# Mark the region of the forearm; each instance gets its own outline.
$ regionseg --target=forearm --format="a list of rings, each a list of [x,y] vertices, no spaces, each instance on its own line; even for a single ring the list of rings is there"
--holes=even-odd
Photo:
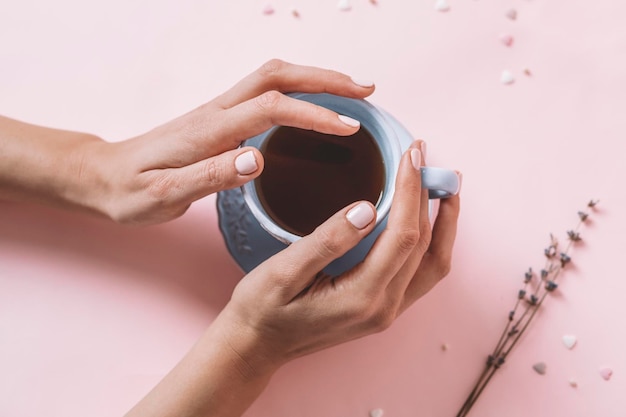
[[[259,359],[262,355],[248,355],[253,348],[252,344],[243,342],[244,346],[238,346],[246,336],[235,332],[232,323],[220,324],[220,316],[182,360],[151,392],[128,413],[127,417],[240,417],[263,391],[276,368],[249,362],[249,358]]]
[[[99,138],[89,134],[59,130],[37,126],[0,116],[0,199],[14,201],[27,201],[99,213],[95,197],[100,181],[93,166],[93,156],[98,152],[98,148],[106,143]]]

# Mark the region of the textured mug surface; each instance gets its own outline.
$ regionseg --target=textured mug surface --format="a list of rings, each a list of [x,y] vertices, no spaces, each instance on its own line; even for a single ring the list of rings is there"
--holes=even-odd
[[[382,156],[385,173],[385,181],[380,200],[376,206],[377,216],[375,229],[355,247],[340,258],[331,263],[324,271],[331,275],[337,275],[351,268],[363,259],[380,233],[384,229],[395,189],[396,174],[403,151],[407,149],[413,141],[411,134],[396,120],[385,111],[365,100],[347,98],[326,94],[316,94],[294,93],[291,97],[316,104],[357,120],[374,138]],[[287,231],[274,222],[261,203],[253,180],[240,188],[218,192],[217,205],[220,229],[230,253],[243,270],[248,271],[301,237]],[[429,189],[429,198],[445,198],[457,193],[459,187],[458,176],[453,170],[435,167],[422,167],[422,182],[424,187]],[[241,146],[252,146],[260,149],[264,143],[278,127],[274,127],[244,142]]]

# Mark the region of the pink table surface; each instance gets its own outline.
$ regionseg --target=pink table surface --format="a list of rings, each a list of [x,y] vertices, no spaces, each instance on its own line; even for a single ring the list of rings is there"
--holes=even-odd
[[[585,242],[574,250],[573,262],[554,297],[548,300],[526,336],[475,406],[473,416],[625,416],[626,400],[626,287],[623,264],[626,241],[625,143],[626,135],[626,2],[614,0],[450,0],[448,13],[434,11],[434,1],[352,1],[352,11],[340,12],[335,1],[276,0],[274,15],[263,15],[264,1],[133,0],[109,2],[6,0],[0,15],[0,114],[50,126],[93,132],[113,142],[140,134],[211,99],[270,58],[337,69],[378,83],[372,100],[395,115],[414,135],[428,141],[430,164],[460,169],[464,174],[463,206],[452,271],[445,281],[405,313],[389,330],[294,361],[281,370],[247,416],[367,416],[370,409],[383,408],[386,417],[453,417],[478,374],[511,308],[526,268],[540,268],[550,232],[562,238],[590,197],[602,200],[597,213],[582,231]],[[199,201],[180,219],[155,227],[129,228],[74,214],[6,202],[0,203],[0,417],[41,416],[121,416],[177,362],[225,304],[242,274],[229,256],[218,230],[214,196]],[[569,351],[560,340],[564,334],[575,334],[579,343]],[[512,86],[500,83],[500,72],[509,69],[516,79]],[[539,360],[547,363],[547,374],[540,376],[531,369]],[[615,373],[609,382],[601,378],[597,370],[610,366]],[[501,33],[514,36],[513,46],[502,45]],[[512,7],[519,13],[514,21],[504,15]],[[578,389],[568,386],[570,377],[578,381]],[[290,14],[295,6],[301,17]]]

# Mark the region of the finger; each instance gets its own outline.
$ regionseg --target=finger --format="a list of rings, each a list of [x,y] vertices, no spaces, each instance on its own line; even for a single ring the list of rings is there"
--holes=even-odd
[[[420,191],[419,208],[413,218],[419,230],[420,237],[420,241],[415,247],[402,266],[396,277],[392,279],[387,288],[387,295],[389,299],[395,302],[395,305],[400,305],[405,295],[406,290],[423,258],[424,254],[427,250],[431,241],[432,232],[431,228],[429,207],[428,190],[427,188],[420,187]],[[419,140],[413,143],[410,149],[411,161],[416,169],[421,170],[426,164],[426,142]],[[415,152],[415,149],[421,149],[420,153]]]
[[[403,311],[407,308],[415,301],[421,297],[429,291],[448,274],[450,269],[454,244],[456,237],[458,220],[460,209],[460,199],[459,195],[440,200],[440,206],[436,220],[433,228],[432,241],[415,275],[409,284],[406,290],[404,299],[400,310]]]
[[[411,157],[417,161],[421,160],[421,152],[415,148],[411,148],[403,154],[399,167],[392,207],[389,215],[386,229],[380,234],[365,260],[353,270],[362,276],[360,282],[365,286],[375,291],[385,288],[400,270],[416,246],[423,243],[418,221],[420,214],[422,193],[421,186],[421,173],[418,166],[413,165]]]
[[[239,146],[242,141],[259,134],[276,125],[296,127],[336,135],[352,135],[361,127],[359,122],[320,106],[286,96],[276,91],[269,91],[227,110],[221,110],[218,116],[206,117],[199,113],[191,116],[195,118],[187,123],[195,128],[182,130],[179,138],[163,136],[159,145],[170,152],[160,152],[159,157],[165,154],[173,166],[180,166],[213,156]],[[162,164],[162,158],[154,161]]]
[[[153,198],[159,198],[165,205],[176,206],[190,203],[215,192],[240,186],[260,175],[264,166],[263,156],[256,148],[246,147],[223,153],[181,168],[172,168],[145,172],[141,175],[148,176],[149,190]]]
[[[308,235],[297,241],[262,264],[257,268],[262,276],[270,276],[272,281],[267,284],[280,291],[279,297],[286,303],[290,302],[308,286],[314,276],[331,262],[340,257],[360,242],[375,226],[376,210],[370,202],[365,201],[351,204],[334,215]]]
[[[242,80],[229,90],[213,100],[210,104],[224,109],[229,108],[255,97],[267,91],[274,90],[283,92],[328,93],[353,98],[363,98],[371,94],[374,90],[374,84],[369,81],[353,79],[346,75],[335,71],[313,67],[296,65],[274,59],[267,62],[254,72]]]

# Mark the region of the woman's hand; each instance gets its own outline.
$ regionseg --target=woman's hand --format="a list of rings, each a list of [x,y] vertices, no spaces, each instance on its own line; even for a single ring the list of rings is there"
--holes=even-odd
[[[355,98],[363,98],[375,91],[372,83],[353,80],[346,75],[333,71],[291,64],[272,59],[220,96],[196,109],[145,134],[122,142],[108,143],[95,136],[40,127],[0,117],[0,152],[3,162],[0,166],[0,198],[33,201],[95,212],[121,223],[148,224],[171,220],[183,214],[192,202],[217,191],[239,186],[257,177],[263,171],[263,157],[255,148],[239,148],[241,142],[276,125],[292,126],[340,135],[350,135],[358,131],[359,123],[327,109],[283,95],[289,92],[328,93]]]
[[[94,195],[96,203],[109,216],[121,223],[152,223],[170,220],[183,214],[192,202],[215,192],[239,186],[257,177],[263,171],[263,157],[255,147],[239,148],[241,142],[268,129],[274,125],[285,125],[340,135],[351,135],[358,130],[359,123],[329,110],[282,94],[293,91],[316,93],[325,92],[355,98],[363,98],[374,92],[373,84],[360,85],[344,74],[323,69],[293,65],[272,59],[227,92],[198,108],[141,136],[120,143],[106,144],[95,150],[100,156],[98,165],[101,192]]]
[[[349,271],[337,277],[330,277],[319,272],[332,261],[347,252],[374,228],[375,212],[370,202],[355,202],[337,213],[313,232],[264,262],[242,279],[236,288],[230,301],[197,344],[167,377],[129,413],[127,417],[146,416],[207,416],[236,417],[241,415],[260,394],[273,374],[280,366],[297,357],[328,347],[386,329],[402,312],[443,278],[449,271],[459,212],[459,195],[441,201],[433,229],[429,219],[427,191],[421,187],[420,166],[424,165],[420,142],[415,142],[403,156],[399,169],[395,194],[386,229],[381,233],[364,261]]]
[[[374,227],[375,209],[367,202],[355,203],[339,212],[309,235],[299,240],[252,271],[237,286],[230,302],[221,315],[229,327],[234,327],[232,345],[250,366],[261,369],[277,366],[295,357],[385,329],[414,301],[431,289],[449,271],[459,209],[459,196],[442,200],[432,234],[429,218],[427,191],[421,187],[420,166],[425,165],[419,149],[421,142],[415,142],[405,154],[400,164],[395,194],[386,229],[380,235],[364,261],[348,272],[334,278],[318,272],[356,245]]]

